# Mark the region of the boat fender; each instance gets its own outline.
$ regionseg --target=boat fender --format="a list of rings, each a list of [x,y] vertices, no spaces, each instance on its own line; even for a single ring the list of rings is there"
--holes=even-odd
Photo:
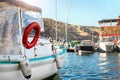
[[[28,60],[24,60],[26,61],[21,61],[19,64],[21,70],[25,78],[29,79],[30,78],[32,73],[31,68],[31,66]]]
[[[61,60],[59,56],[60,55],[55,52],[55,56],[56,64],[58,69],[62,68],[62,64]]]
[[[118,53],[119,51],[119,50],[118,46],[114,44],[113,47],[113,52],[117,51]]]
[[[23,46],[27,48],[28,49],[32,48],[34,45],[35,47],[35,45],[37,42],[40,35],[40,27],[38,23],[37,22],[33,22],[30,24],[25,28],[22,40]],[[34,28],[36,31],[36,33],[32,41],[30,42],[29,43],[28,38],[30,33]]]
[[[54,48],[54,47],[52,43],[51,48],[53,52]]]

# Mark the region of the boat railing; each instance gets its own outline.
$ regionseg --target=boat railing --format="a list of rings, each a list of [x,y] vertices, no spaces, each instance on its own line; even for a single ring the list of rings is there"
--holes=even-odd
[[[22,61],[26,59],[23,55],[0,55],[0,61]]]

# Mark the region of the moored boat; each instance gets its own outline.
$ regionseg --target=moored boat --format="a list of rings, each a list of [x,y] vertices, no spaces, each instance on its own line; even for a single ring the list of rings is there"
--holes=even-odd
[[[116,19],[106,19],[99,21],[100,26],[99,41],[99,51],[106,52],[117,52],[115,51],[119,52],[118,45],[117,47],[117,42],[120,38],[120,18]]]
[[[58,69],[62,67],[62,62],[66,52],[66,48],[64,46],[58,50],[58,49],[54,47],[53,43],[51,43],[49,39],[41,37],[40,34],[40,32],[44,31],[44,28],[42,18],[42,12],[40,8],[26,4],[20,1],[12,0],[0,0],[0,21],[1,19],[0,26],[0,36],[1,34],[0,41],[0,80],[40,80],[50,76],[56,73]]]
[[[76,52],[81,53],[91,53],[95,52],[95,48],[94,43],[90,40],[82,40],[80,44],[81,45],[76,46]]]
[[[67,52],[76,52],[76,49],[75,49],[78,44],[79,46],[80,42],[81,41],[72,40],[74,41],[69,42],[67,45]]]

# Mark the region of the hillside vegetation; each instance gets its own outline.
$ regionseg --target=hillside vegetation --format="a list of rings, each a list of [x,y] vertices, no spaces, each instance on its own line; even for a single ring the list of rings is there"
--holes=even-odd
[[[98,39],[98,27],[92,26],[85,26],[79,25],[67,24],[67,39],[68,41],[77,40],[82,40],[87,39],[92,40],[92,36],[93,37],[93,41],[96,42]],[[45,18],[43,19],[45,28],[45,33],[43,35],[46,37],[53,37],[51,38],[55,39],[56,29],[56,21],[48,18]],[[58,35],[58,40],[65,40],[66,36],[65,38],[65,32],[66,34],[65,29],[65,23],[58,21],[57,22],[57,35],[58,33],[57,37]]]

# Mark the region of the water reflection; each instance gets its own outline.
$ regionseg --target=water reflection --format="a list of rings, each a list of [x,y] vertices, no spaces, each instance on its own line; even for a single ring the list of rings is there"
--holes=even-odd
[[[64,80],[120,80],[120,53],[101,53],[95,52],[97,53],[87,54],[79,54],[81,55],[74,53],[68,53],[68,56],[66,56],[63,66],[63,68],[59,70],[59,74],[61,79]]]
[[[77,52],[73,52],[78,56],[89,56],[95,54],[93,53],[85,53]]]
[[[99,56],[98,56],[100,63],[99,61],[98,65],[101,66],[108,64],[107,57],[107,53],[99,53]]]
[[[99,60],[106,60],[107,58],[107,53],[99,53]]]

